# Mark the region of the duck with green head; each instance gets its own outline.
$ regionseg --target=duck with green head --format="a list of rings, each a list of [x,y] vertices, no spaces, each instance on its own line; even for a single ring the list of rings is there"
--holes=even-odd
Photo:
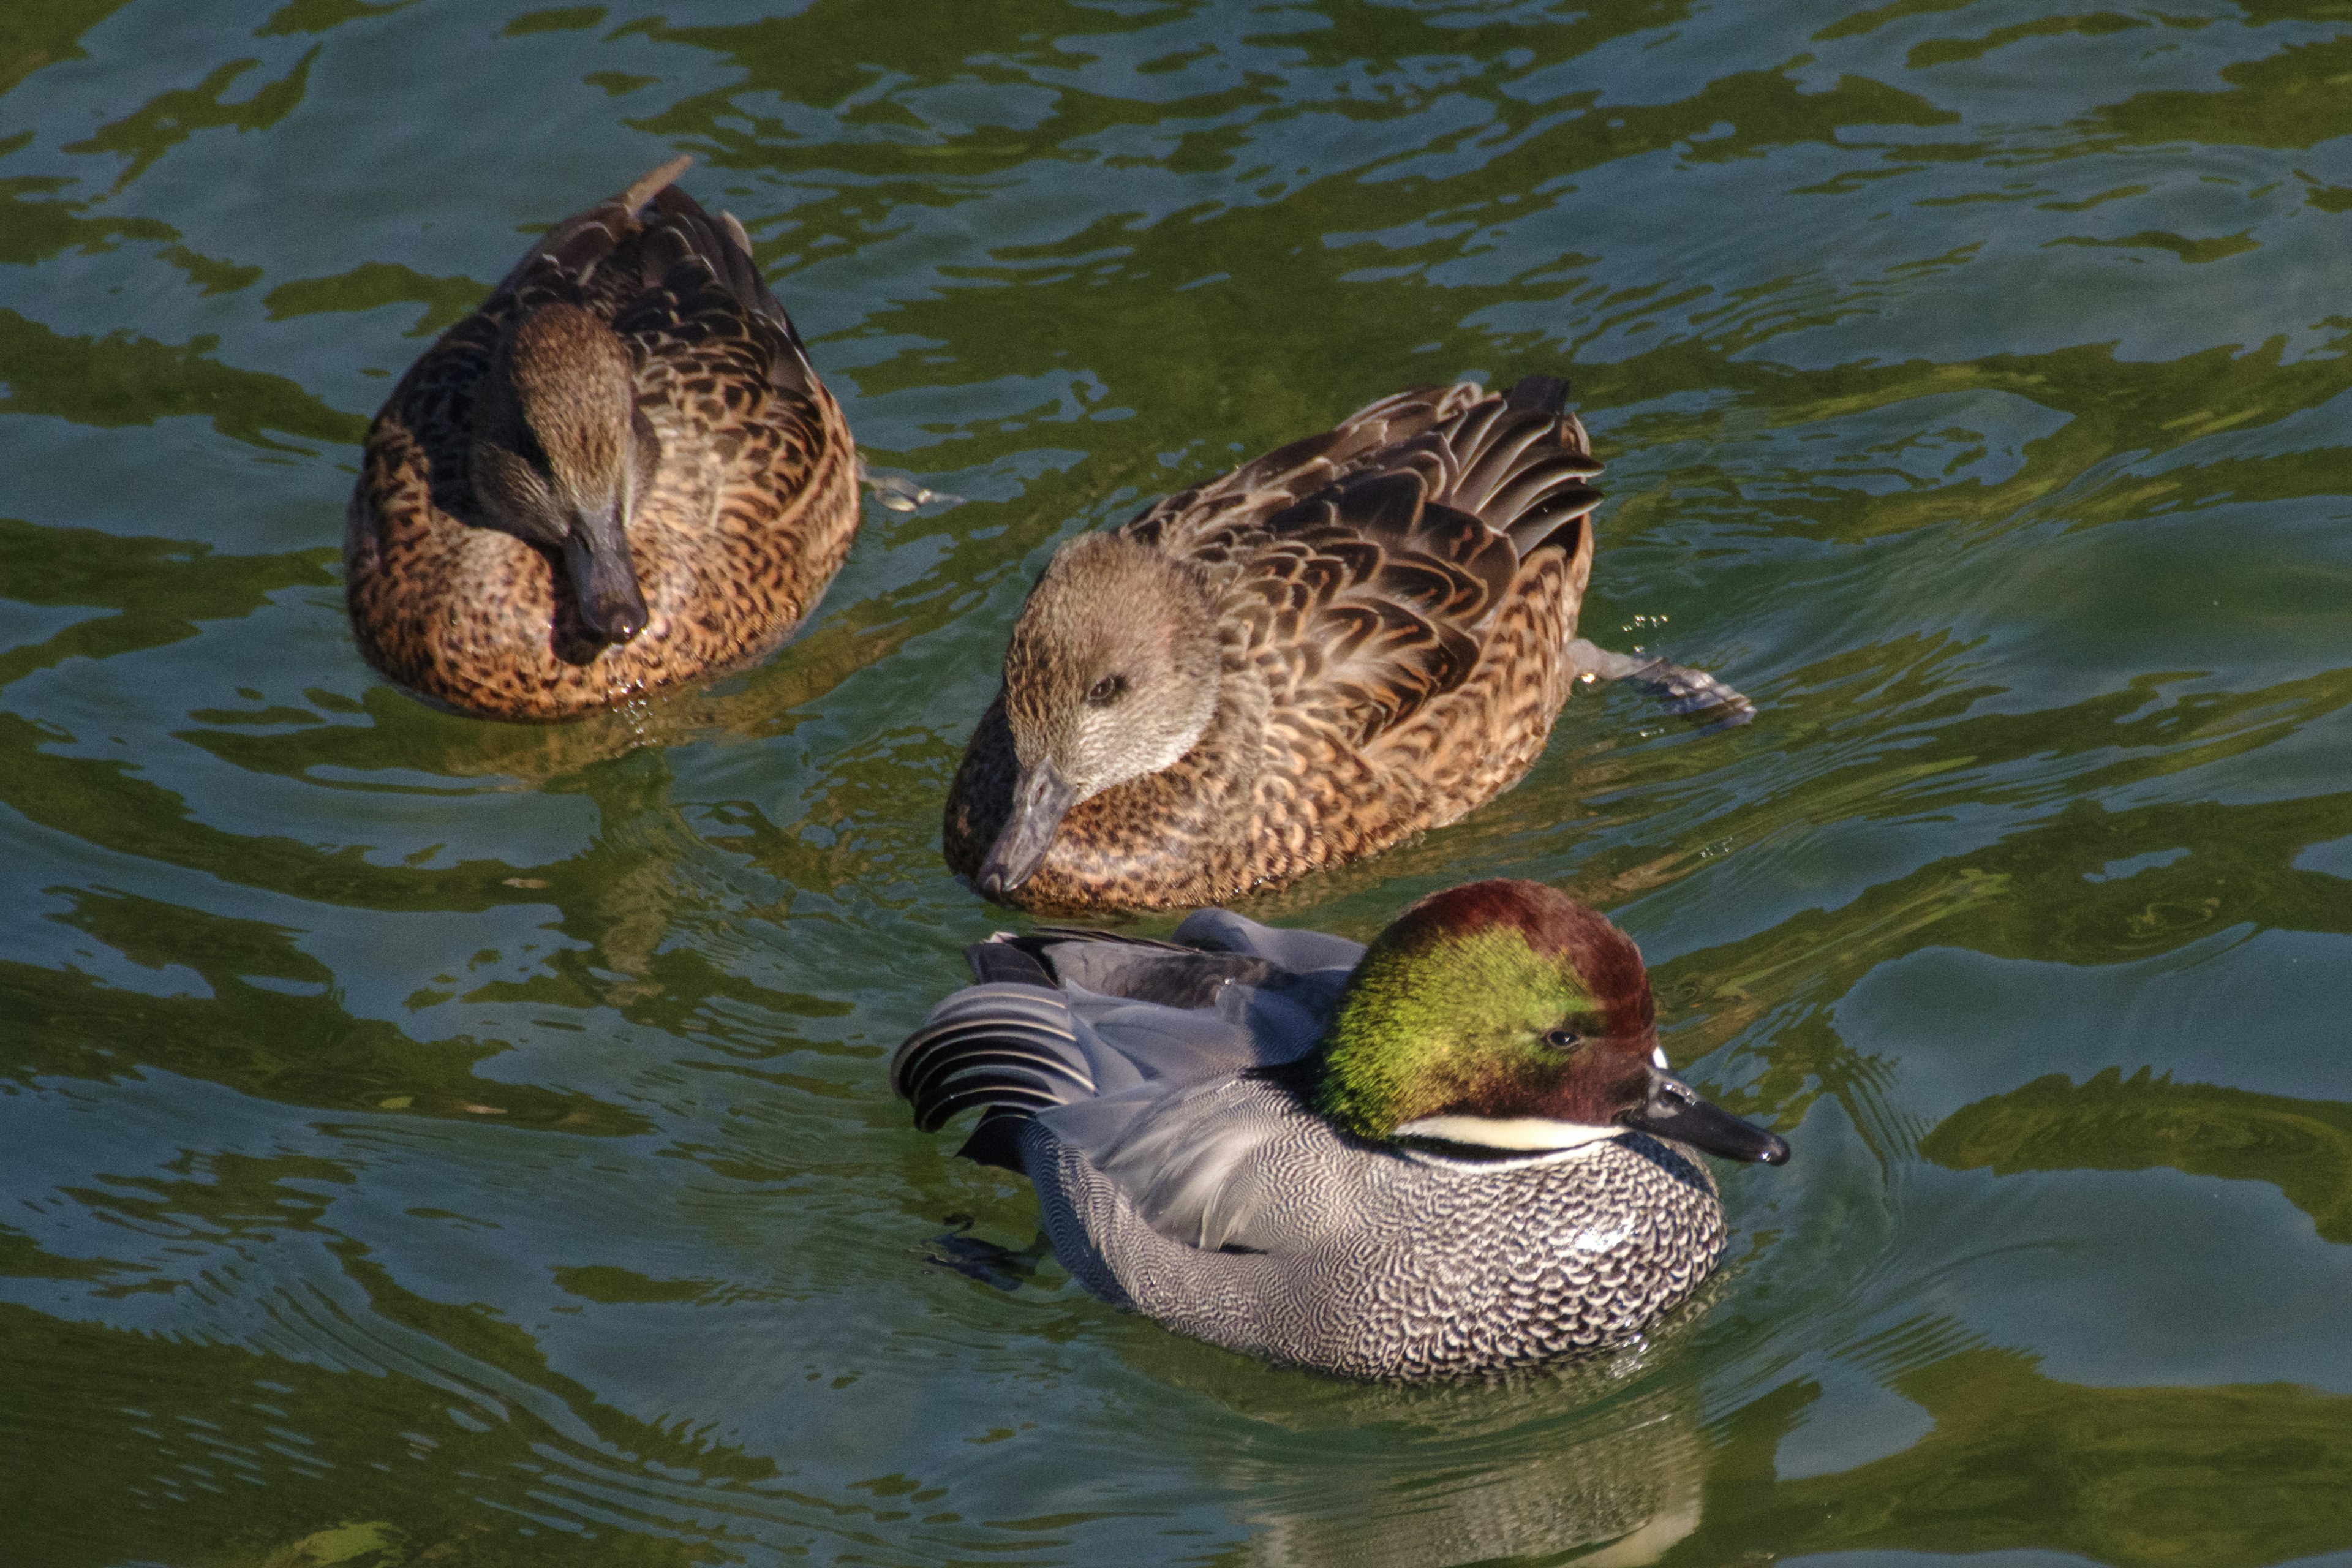
[[[1192,915],[1167,943],[1073,930],[993,938],[967,952],[981,983],[948,997],[898,1052],[892,1080],[927,1130],[973,1106],[984,1112],[963,1152],[1028,1174],[1060,1259],[1097,1294],[1213,1343],[1347,1376],[1409,1379],[1474,1374],[1623,1344],[1697,1288],[1727,1244],[1723,1207],[1700,1152],[1769,1165],[1787,1161],[1785,1142],[1707,1103],[1665,1068],[1639,950],[1603,917],[1539,883],[1495,879],[1423,899],[1365,948],[1333,935],[1267,928],[1220,910]]]

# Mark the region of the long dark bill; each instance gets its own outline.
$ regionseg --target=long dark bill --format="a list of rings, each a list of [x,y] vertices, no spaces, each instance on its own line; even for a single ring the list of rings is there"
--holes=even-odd
[[[1676,1077],[1653,1067],[1647,1104],[1619,1118],[1624,1125],[1688,1144],[1723,1158],[1776,1165],[1786,1163],[1790,1154],[1786,1141],[1711,1104]]]
[[[602,639],[614,644],[626,643],[645,628],[649,615],[637,581],[618,505],[585,509],[576,515],[564,542],[565,562],[584,620]]]
[[[1077,800],[1077,792],[1050,761],[1041,761],[1035,767],[1025,771],[1015,789],[1012,814],[977,873],[974,883],[984,897],[999,899],[1025,881],[1043,862],[1061,822]]]

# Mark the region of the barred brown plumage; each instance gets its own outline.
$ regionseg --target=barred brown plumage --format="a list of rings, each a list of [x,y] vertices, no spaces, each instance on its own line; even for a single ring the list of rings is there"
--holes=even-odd
[[[360,650],[386,677],[450,708],[494,718],[562,720],[686,680],[717,675],[770,653],[803,622],[845,555],[859,518],[855,447],[839,407],[816,377],[787,314],[761,279],[741,226],[725,212],[715,218],[672,183],[689,162],[680,157],[543,236],[475,313],[448,329],[404,376],[371,427],[346,523],[347,601]],[[609,415],[610,439],[589,428],[576,460],[554,430],[532,426],[533,408],[558,427],[593,404],[593,362],[617,354],[633,411]],[[605,499],[610,547],[583,566],[566,506],[514,504],[591,491]],[[523,331],[533,321],[563,325],[538,345]]]
[[[1515,783],[1537,759],[1577,672],[1566,654],[1592,561],[1595,460],[1558,379],[1531,375],[1503,395],[1469,384],[1407,391],[1373,403],[1338,426],[1149,507],[1120,528],[1071,540],[1042,577],[1014,632],[1003,690],[974,732],[950,795],[942,841],[950,865],[1001,902],[1042,909],[1181,907],[1212,903],[1370,853],[1456,818]],[[1106,716],[1134,733],[1108,737],[1126,762],[1084,766],[1062,742],[1087,719],[1076,705],[1112,662],[1135,684],[1156,679],[1159,693]],[[1057,798],[1045,768],[1069,785]]]

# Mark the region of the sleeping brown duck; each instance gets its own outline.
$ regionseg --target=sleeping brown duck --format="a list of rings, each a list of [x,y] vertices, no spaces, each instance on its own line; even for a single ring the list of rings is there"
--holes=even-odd
[[[1458,818],[1517,781],[1536,760],[1577,676],[1632,677],[1664,689],[1678,708],[1746,716],[1746,700],[1702,673],[1610,653],[1575,637],[1575,620],[1592,563],[1596,461],[1559,379],[1533,375],[1500,395],[1470,384],[1403,392],[1370,405],[1339,426],[1150,507],[1121,527],[1078,535],[1062,546],[1032,590],[1009,641],[1003,688],[971,738],[946,807],[944,854],[986,897],[1018,907],[1057,910],[1206,906],[1358,858]]]
[[[371,427],[346,525],[347,601],[360,650],[385,676],[431,700],[478,716],[561,720],[753,661],[776,647],[802,623],[845,557],[859,516],[855,448],[839,407],[816,377],[789,318],[761,279],[741,226],[728,213],[714,217],[672,183],[690,161],[680,157],[542,237],[477,311],[447,331],[406,374]]]

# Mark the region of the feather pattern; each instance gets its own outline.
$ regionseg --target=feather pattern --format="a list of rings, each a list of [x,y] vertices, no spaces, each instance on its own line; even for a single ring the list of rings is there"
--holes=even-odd
[[[1173,765],[1111,785],[1070,808],[1034,873],[996,897],[1025,908],[1071,909],[1202,906],[1381,849],[1415,832],[1449,823],[1517,781],[1538,757],[1576,673],[1563,657],[1591,566],[1595,460],[1557,377],[1528,377],[1504,395],[1467,384],[1396,393],[1338,425],[1151,505],[1115,531],[1201,574],[1211,592],[1223,662],[1208,728]],[[972,736],[947,805],[943,846],[951,868],[973,877],[1013,816],[1021,768],[1003,692]]]
[[[730,214],[714,217],[673,183],[688,161],[677,158],[539,238],[477,311],[448,330],[404,376],[371,427],[346,525],[347,601],[361,652],[388,678],[450,708],[491,717],[562,720],[750,662],[776,648],[804,619],[844,559],[859,517],[854,445],[838,405],[812,372],[801,337],[760,274],[742,227]],[[615,642],[589,624],[557,551],[500,527],[474,487],[467,454],[502,338],[536,310],[576,306],[610,328],[627,350],[641,444],[653,461],[625,531],[646,614],[642,631]]]
[[[1339,937],[1266,927],[1224,910],[1190,916],[1169,942],[1066,929],[994,938],[968,952],[981,983],[947,997],[898,1051],[891,1079],[926,1131],[976,1105],[984,1116],[964,1152],[1029,1175],[1057,1256],[1095,1293],[1213,1343],[1346,1375],[1378,1378],[1458,1377],[1622,1344],[1698,1287],[1726,1242],[1713,1178],[1683,1145],[1633,1132],[1551,1158],[1457,1160],[1351,1139],[1312,1112],[1293,1086],[1363,947]],[[1015,953],[1031,981],[989,980]]]

